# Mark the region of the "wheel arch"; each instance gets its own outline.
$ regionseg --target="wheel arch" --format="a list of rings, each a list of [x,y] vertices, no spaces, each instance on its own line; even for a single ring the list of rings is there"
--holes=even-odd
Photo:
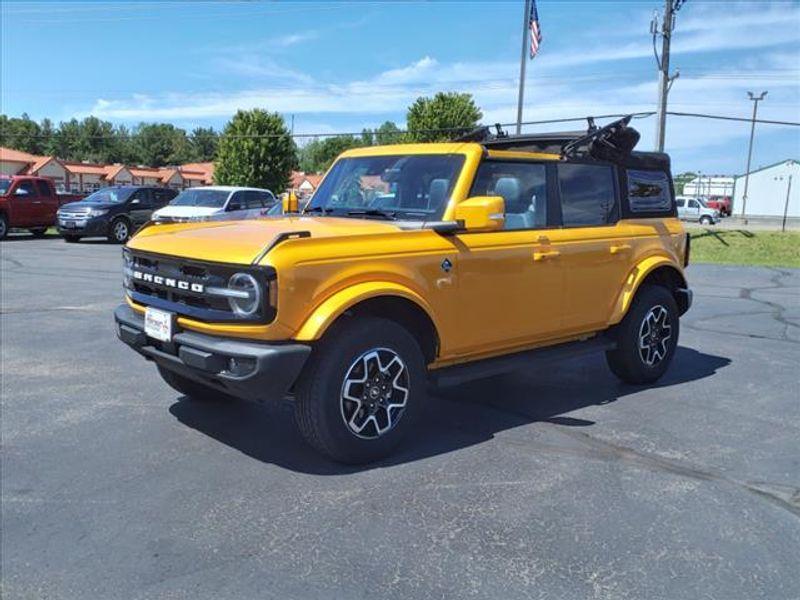
[[[319,305],[306,320],[293,338],[299,341],[314,341],[320,339],[331,326],[342,319],[352,318],[366,314],[385,318],[396,322],[410,331],[418,341],[428,363],[433,362],[438,354],[440,345],[439,328],[431,309],[420,295],[405,286],[390,282],[380,284],[372,283],[359,284],[337,292]]]
[[[618,298],[609,324],[613,325],[622,320],[630,307],[633,300],[642,285],[648,284],[659,285],[668,289],[672,294],[678,304],[680,314],[685,313],[688,308],[687,299],[685,294],[678,293],[678,290],[687,289],[688,285],[684,274],[668,257],[656,256],[644,260],[631,270],[627,278],[623,289]]]

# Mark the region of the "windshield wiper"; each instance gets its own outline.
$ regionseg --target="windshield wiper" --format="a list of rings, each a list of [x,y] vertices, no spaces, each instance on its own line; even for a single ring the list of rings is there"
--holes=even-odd
[[[377,209],[364,209],[362,210],[352,210],[347,212],[347,216],[363,216],[378,217],[389,220],[395,220],[396,211],[385,211]]]
[[[314,206],[306,209],[302,211],[302,214],[307,213],[319,212],[324,215],[324,214],[328,214],[334,210],[333,208],[322,206]]]

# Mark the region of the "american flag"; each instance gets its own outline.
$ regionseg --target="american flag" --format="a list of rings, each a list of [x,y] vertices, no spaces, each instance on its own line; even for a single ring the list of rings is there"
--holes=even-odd
[[[530,58],[532,59],[537,55],[542,38],[539,23],[539,19],[536,4],[536,0],[531,0],[531,11],[529,21],[529,27],[531,40],[530,47]]]

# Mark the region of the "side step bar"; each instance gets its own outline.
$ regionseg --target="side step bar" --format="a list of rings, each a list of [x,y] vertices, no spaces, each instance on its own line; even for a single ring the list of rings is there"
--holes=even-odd
[[[609,351],[616,348],[616,342],[606,335],[601,334],[587,340],[570,342],[516,353],[438,369],[430,372],[429,376],[432,384],[436,386],[451,386],[516,370],[534,363],[539,364],[569,359]]]

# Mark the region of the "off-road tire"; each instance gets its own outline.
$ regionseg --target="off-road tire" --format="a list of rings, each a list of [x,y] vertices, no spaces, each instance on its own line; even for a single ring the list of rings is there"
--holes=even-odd
[[[68,235],[64,235],[63,237],[66,242],[69,243],[76,243],[81,239],[80,236]]]
[[[46,233],[48,228],[46,227],[40,227],[38,228],[33,228],[29,229],[30,233],[35,237],[43,237]]]
[[[175,390],[192,400],[204,402],[217,402],[234,400],[231,396],[195,381],[179,375],[168,369],[157,366],[158,371],[164,381]]]
[[[607,363],[612,372],[623,381],[634,384],[645,384],[654,382],[662,376],[669,366],[677,347],[679,335],[679,310],[672,294],[666,287],[655,285],[644,285],[638,291],[627,314],[617,327],[613,334],[617,343],[616,349],[606,353]],[[640,339],[645,328],[644,322],[647,317],[651,318],[651,311],[661,312],[656,307],[663,307],[670,328],[669,337],[658,349],[665,352],[662,358],[650,366],[642,355],[648,353],[648,349],[640,349]]]
[[[301,433],[311,446],[336,461],[349,464],[361,464],[382,459],[393,451],[409,431],[413,431],[424,406],[427,382],[424,356],[416,339],[403,327],[391,320],[373,317],[345,317],[344,321],[335,323],[315,347],[301,374],[295,389],[295,418]],[[357,405],[344,398],[346,388],[349,394],[359,386],[352,377],[361,367],[387,379],[386,394],[404,397],[405,405],[401,412],[378,407],[373,423],[363,419],[367,424],[361,435],[354,432],[345,415],[349,411],[351,424],[360,413],[352,408]],[[386,432],[370,437],[364,437],[377,432],[378,421],[383,421]],[[367,406],[368,387],[372,385],[370,378],[362,388],[365,400],[363,406]],[[396,403],[398,399],[385,399],[379,400],[388,404]],[[382,358],[371,358],[375,350],[380,351]],[[392,354],[399,358],[399,362],[393,362]],[[356,383],[356,388],[348,388],[349,383]],[[407,393],[399,391],[404,385]]]
[[[700,224],[705,225],[707,226],[712,224],[712,220],[708,216],[704,216],[699,219]]]
[[[9,230],[7,217],[3,214],[0,213],[0,239],[4,239],[7,235]]]
[[[129,221],[123,217],[117,217],[110,224],[107,238],[110,242],[118,244],[124,244],[131,237],[131,225]]]

